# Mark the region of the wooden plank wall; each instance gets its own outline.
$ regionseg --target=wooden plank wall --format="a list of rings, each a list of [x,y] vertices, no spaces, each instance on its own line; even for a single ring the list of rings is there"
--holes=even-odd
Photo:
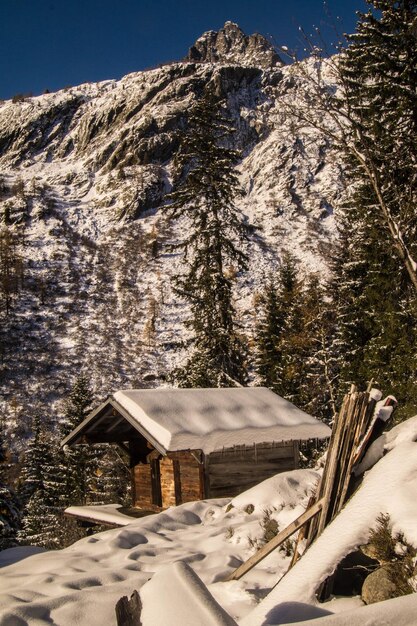
[[[160,461],[160,475],[161,483],[162,503],[162,507],[165,508],[176,505],[175,483],[174,474],[174,464],[172,459],[167,457],[163,457]]]
[[[255,446],[238,446],[210,454],[206,460],[206,466],[198,460],[203,457],[199,451],[172,452],[159,460],[161,488],[162,508],[202,499],[206,497],[232,497],[240,493],[277,473],[298,468],[298,442],[282,442],[273,444],[263,444]],[[151,464],[138,464],[133,468],[134,486],[134,506],[149,508],[154,506],[152,491]]]
[[[170,453],[160,461],[161,476],[162,506],[166,507],[192,501],[198,500],[204,498],[203,479],[203,466],[199,461],[199,452],[182,451]]]
[[[238,446],[210,454],[207,460],[206,469],[208,473],[209,493],[205,496],[210,498],[223,497],[232,497],[239,494],[266,479],[278,473],[295,469],[298,465],[298,443],[291,441],[250,446]]]
[[[134,484],[133,501],[133,506],[145,508],[149,508],[152,503],[152,492],[151,469],[151,464],[139,464],[133,467],[133,480]]]
[[[180,476],[181,500],[183,503],[202,499],[204,498],[203,477],[203,466],[191,452],[182,452],[177,459],[178,463]]]

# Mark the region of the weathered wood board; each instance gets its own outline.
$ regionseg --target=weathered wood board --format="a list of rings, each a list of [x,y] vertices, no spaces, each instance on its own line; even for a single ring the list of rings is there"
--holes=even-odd
[[[292,470],[298,468],[298,442],[281,442],[274,444],[263,444],[255,446],[242,446],[210,454],[207,461],[207,466],[209,489],[208,497],[218,497],[235,496],[277,473]]]
[[[250,446],[237,446],[213,453],[205,458],[200,450],[193,450],[170,452],[158,460],[152,456],[156,450],[145,456],[150,463],[137,465],[133,468],[134,506],[144,507],[158,504],[164,508],[209,497],[218,497],[235,496],[277,473],[298,468],[298,442],[280,442]],[[155,495],[156,490],[155,477],[156,472],[160,475],[160,495],[158,500]],[[151,473],[152,464],[157,465]],[[138,455],[143,452],[138,449]]]
[[[162,494],[162,507],[166,508],[170,506],[174,506],[177,504],[176,499],[175,487],[174,472],[174,464],[173,460],[167,457],[165,457],[160,460],[161,492]]]
[[[145,508],[152,504],[152,491],[151,468],[151,464],[138,464],[133,469],[134,495],[134,506],[142,507]]]

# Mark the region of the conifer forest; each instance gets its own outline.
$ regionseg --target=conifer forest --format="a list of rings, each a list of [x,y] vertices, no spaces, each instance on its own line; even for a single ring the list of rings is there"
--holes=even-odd
[[[396,424],[417,413],[417,4],[415,0],[368,0],[366,12],[359,14],[355,32],[347,36],[333,56],[312,43],[307,59],[279,58],[265,39],[233,58],[187,59],[115,80],[88,84],[37,97],[24,97],[0,103],[0,549],[29,544],[53,549],[66,547],[86,533],[61,513],[67,506],[129,501],[129,461],[122,449],[102,444],[62,448],[59,443],[98,405],[118,388],[265,386],[331,427],[344,395],[354,383],[362,391],[371,383],[397,399]],[[229,37],[241,37],[241,30],[232,24]]]

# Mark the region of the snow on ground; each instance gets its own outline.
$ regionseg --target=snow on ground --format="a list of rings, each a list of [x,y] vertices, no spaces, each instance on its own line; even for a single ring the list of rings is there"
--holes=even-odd
[[[358,467],[356,473],[359,474],[369,470],[375,463],[379,461],[386,452],[391,450],[396,447],[399,443],[406,441],[417,441],[417,416],[415,416],[402,423],[401,423],[382,435],[373,442],[361,463]]]
[[[222,607],[235,619],[248,613],[288,567],[288,557],[278,551],[271,555],[242,581],[221,582],[228,573],[249,557],[263,541],[265,520],[275,519],[281,529],[302,512],[318,479],[318,474],[310,470],[297,470],[275,476],[233,500],[223,499],[190,503],[171,508],[159,514],[134,521],[126,527],[109,531],[85,538],[64,550],[40,553],[22,559],[22,549],[6,551],[0,554],[0,565],[7,563],[0,571],[0,626],[19,626],[52,623],[62,626],[115,624],[114,606],[122,595],[130,595],[134,589],[140,589],[154,574],[175,561],[189,563]],[[14,555],[19,561],[8,566]]]
[[[314,619],[311,618],[306,621],[298,622],[291,622],[291,626],[415,626],[417,622],[416,618],[417,612],[417,594],[413,594],[347,611],[340,614],[328,615]],[[279,622],[274,626],[278,626]]]
[[[143,603],[143,609],[141,617],[141,621],[148,626],[170,625],[175,614],[175,622],[184,626],[237,626],[236,622],[230,617],[214,599],[205,586],[189,566],[183,562],[176,562],[162,569],[144,586],[141,592],[141,599]],[[154,602],[155,598],[160,594],[162,589],[164,602]]]
[[[394,532],[402,531],[408,541],[417,546],[417,444],[417,418],[413,418],[384,436],[386,454],[367,474],[362,485],[339,515],[284,578],[289,559],[283,550],[273,552],[239,581],[222,582],[228,573],[251,555],[264,542],[272,521],[281,529],[298,516],[305,506],[320,476],[313,470],[298,470],[277,475],[235,498],[188,503],[136,521],[123,528],[105,532],[84,539],[64,550],[34,554],[31,549],[8,550],[0,554],[0,626],[38,626],[45,624],[90,626],[115,624],[115,604],[122,595],[130,596],[134,589],[142,589],[144,626],[188,626],[233,626],[233,619],[242,626],[275,626],[292,623],[322,626],[354,626],[392,624],[403,626],[415,624],[416,594],[368,607],[361,607],[359,598],[337,599],[319,605],[314,592],[343,557],[367,541],[371,529],[382,512],[390,515]]]
[[[361,487],[335,519],[276,588],[241,622],[242,626],[255,626],[271,624],[282,624],[299,619],[305,619],[306,607],[331,608],[331,603],[319,605],[314,595],[318,587],[334,570],[343,557],[367,542],[371,528],[375,526],[376,520],[381,513],[388,514],[392,521],[394,533],[402,531],[409,542],[417,547],[417,501],[415,497],[417,490],[417,446],[415,440],[415,431],[406,423],[396,428],[403,432],[404,437],[396,436],[397,445],[370,470]]]

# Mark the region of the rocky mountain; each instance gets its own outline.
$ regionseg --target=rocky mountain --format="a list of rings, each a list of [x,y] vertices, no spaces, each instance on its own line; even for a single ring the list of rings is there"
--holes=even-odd
[[[259,34],[246,36],[236,23],[228,21],[220,31],[208,31],[201,36],[190,49],[185,60],[190,62],[229,63],[245,66],[256,66],[266,69],[284,65],[274,48],[265,37]]]
[[[97,397],[102,397],[120,387],[160,385],[174,364],[185,358],[184,306],[173,293],[170,277],[181,270],[181,257],[168,251],[167,243],[180,239],[184,225],[171,223],[166,219],[165,197],[171,188],[172,162],[179,140],[179,131],[186,128],[187,110],[208,83],[213,83],[237,129],[229,143],[243,155],[238,168],[245,195],[239,207],[253,234],[248,246],[251,263],[249,272],[236,278],[236,304],[244,330],[250,335],[256,315],[252,299],[264,277],[276,268],[284,251],[291,250],[300,260],[301,267],[325,274],[328,252],[334,236],[334,213],[342,188],[340,167],[327,141],[308,130],[296,133],[279,105],[283,96],[297,97],[290,66],[285,68],[270,44],[260,35],[245,36],[235,24],[229,22],[217,33],[207,32],[194,44],[185,60],[129,75],[120,80],[70,87],[58,92],[30,98],[16,97],[0,104],[0,214],[3,225],[0,255],[4,286],[7,255],[13,255],[14,282],[9,279],[7,299],[3,295],[1,317],[1,358],[2,412],[19,435],[33,412],[59,412],[61,402],[79,371],[87,372]]]

